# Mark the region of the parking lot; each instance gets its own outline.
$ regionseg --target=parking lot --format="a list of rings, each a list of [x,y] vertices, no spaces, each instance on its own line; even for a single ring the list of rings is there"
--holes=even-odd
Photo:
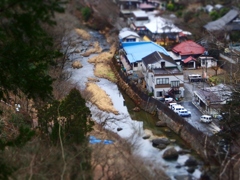
[[[219,130],[219,122],[217,119],[213,119],[212,123],[204,123],[200,122],[200,118],[203,113],[200,108],[192,103],[193,101],[193,91],[197,90],[199,88],[206,87],[210,86],[205,82],[189,82],[188,77],[189,74],[200,74],[201,76],[202,70],[203,69],[198,69],[194,70],[185,70],[184,73],[184,81],[185,93],[184,98],[177,104],[180,104],[188,110],[191,111],[191,116],[189,117],[185,117],[183,118],[195,127],[200,130],[206,134],[210,136],[217,132],[215,131],[218,130]],[[208,70],[208,75],[211,76],[215,74],[215,71],[211,69]]]
[[[218,128],[218,124],[217,119],[213,119],[212,123],[206,123],[200,122],[200,118],[202,114],[196,106],[195,107],[191,101],[183,101],[178,104],[180,104],[188,110],[191,111],[191,116],[189,117],[184,117],[184,119],[192,125],[206,134],[210,136],[214,134],[215,132],[214,130],[216,125]]]

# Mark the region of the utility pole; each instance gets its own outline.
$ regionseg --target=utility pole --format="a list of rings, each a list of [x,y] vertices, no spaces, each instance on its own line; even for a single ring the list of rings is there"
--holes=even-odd
[[[205,57],[205,72],[204,76],[206,77],[204,77],[206,81],[207,75],[208,61],[208,52],[206,49],[204,53]]]

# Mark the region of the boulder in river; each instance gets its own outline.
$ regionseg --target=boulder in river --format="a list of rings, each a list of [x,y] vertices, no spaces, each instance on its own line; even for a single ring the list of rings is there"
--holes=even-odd
[[[192,175],[177,175],[173,177],[177,180],[193,180],[193,179]]]
[[[156,147],[160,144],[169,145],[170,143],[169,139],[164,137],[165,138],[160,138],[154,139],[152,140],[152,144],[155,148]]]
[[[186,149],[180,149],[182,150],[178,150],[178,152],[180,155],[189,154],[191,153],[191,150],[189,149],[190,150]]]
[[[166,144],[159,144],[155,147],[161,150],[165,149],[167,146]]]
[[[195,168],[193,167],[188,167],[187,171],[192,174],[195,170]]]
[[[149,134],[144,135],[142,138],[144,139],[148,139],[152,136]]]
[[[181,164],[178,163],[175,167],[178,169],[182,167]]]
[[[187,159],[184,165],[190,167],[194,167],[198,165],[198,163],[196,159],[192,157],[189,157],[188,161]]]
[[[163,153],[163,156],[162,154],[163,159],[168,160],[177,160],[178,158],[178,151],[174,148],[173,147],[168,149]]]

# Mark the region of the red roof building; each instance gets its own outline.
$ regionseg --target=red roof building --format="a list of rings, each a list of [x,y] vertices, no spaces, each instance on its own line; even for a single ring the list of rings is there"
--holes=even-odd
[[[189,69],[195,69],[198,65],[198,63],[196,59],[203,54],[204,54],[205,50],[205,48],[191,40],[187,40],[187,41],[182,42],[177,45],[174,48],[173,46],[172,52],[176,54],[181,56],[181,60],[182,60],[181,64],[184,68]]]
[[[191,61],[196,61],[196,59],[191,56],[190,56],[184,60],[182,61],[185,63],[187,63]]]
[[[198,44],[193,41],[189,40],[187,41],[181,42],[181,43],[175,46],[172,50],[173,52],[181,55],[182,56],[191,56],[195,57],[197,55],[202,55],[204,53],[205,49],[205,48]]]
[[[186,59],[182,60],[182,66],[186,69],[195,69],[196,67],[196,59],[191,56],[187,57]]]

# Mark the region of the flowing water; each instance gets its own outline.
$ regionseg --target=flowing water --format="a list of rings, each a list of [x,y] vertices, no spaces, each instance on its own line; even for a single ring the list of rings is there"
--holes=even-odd
[[[168,174],[171,179],[175,179],[174,176],[179,175],[183,175],[188,176],[189,174],[186,166],[184,166],[185,161],[191,156],[196,158],[200,164],[191,175],[193,179],[199,179],[201,174],[202,162],[200,158],[192,150],[190,154],[179,155],[177,161],[167,161],[162,158],[162,155],[165,150],[160,150],[153,147],[150,140],[145,140],[142,138],[146,129],[150,130],[155,136],[165,136],[174,141],[166,148],[173,147],[177,150],[186,149],[190,148],[176,134],[167,128],[160,128],[155,126],[155,124],[158,120],[157,118],[143,111],[137,112],[132,111],[134,104],[127,96],[118,89],[117,85],[105,79],[99,78],[100,81],[96,83],[100,87],[111,97],[114,107],[121,113],[117,115],[100,111],[97,107],[91,104],[88,104],[94,119],[100,123],[102,118],[107,118],[112,120],[106,123],[105,128],[117,133],[123,138],[127,138],[133,140],[134,142],[138,142],[138,149],[133,150],[135,154],[139,155],[144,159],[148,159],[151,164],[157,168],[162,168]],[[80,41],[78,36],[73,32],[68,36],[71,40],[76,42],[74,47],[68,47],[67,52],[71,62],[76,59],[80,59],[83,68],[77,69],[71,68],[70,64],[66,65],[66,71],[72,72],[71,80],[77,84],[80,89],[85,89],[88,76],[89,77],[94,77],[94,65],[87,63],[88,57],[84,57],[79,53],[73,51],[77,49],[82,51],[87,49],[92,42],[98,41],[102,48],[103,49],[109,49],[109,46],[106,42],[105,37],[98,33],[99,32],[89,31],[93,38],[89,41],[85,42]],[[69,38],[64,38],[65,49]],[[120,127],[124,130],[120,131],[115,130]],[[101,112],[101,118],[99,115]]]

